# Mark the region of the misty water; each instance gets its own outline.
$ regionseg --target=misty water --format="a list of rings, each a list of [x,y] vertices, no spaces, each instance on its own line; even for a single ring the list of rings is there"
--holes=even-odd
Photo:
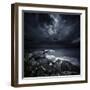
[[[39,48],[35,49],[30,49],[30,53],[37,51],[35,52],[37,52],[45,50],[49,51],[50,52],[46,53],[46,56],[52,60],[53,62],[53,59],[57,58],[55,59],[65,60],[75,64],[75,65],[79,65],[80,67],[80,49],[78,48]]]
[[[47,50],[54,50],[56,52],[48,52],[48,54],[53,55],[55,55],[57,57],[64,56],[77,58],[80,62],[80,49],[78,48],[38,48],[36,49],[30,49],[30,52],[36,51]]]

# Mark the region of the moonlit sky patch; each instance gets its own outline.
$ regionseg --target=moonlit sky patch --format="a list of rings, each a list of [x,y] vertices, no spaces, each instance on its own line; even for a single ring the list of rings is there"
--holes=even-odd
[[[26,44],[25,45],[29,43],[31,44],[35,44],[33,43],[37,44],[51,42],[59,42],[59,44],[63,42],[67,42],[67,44],[73,44],[80,43],[80,15],[76,14],[75,15],[69,14],[52,13],[48,13],[44,12],[46,13],[36,12],[24,12],[24,40]]]

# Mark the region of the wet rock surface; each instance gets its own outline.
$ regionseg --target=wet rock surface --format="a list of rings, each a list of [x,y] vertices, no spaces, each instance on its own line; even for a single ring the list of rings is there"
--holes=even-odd
[[[24,77],[33,77],[48,76],[56,76],[71,75],[79,75],[80,73],[80,65],[76,64],[75,65],[73,61],[75,61],[71,58],[66,57],[66,59],[62,57],[60,58],[55,57],[53,61],[52,58],[48,58],[47,56],[49,51],[47,50],[43,50],[41,51],[35,51],[31,53],[27,54],[27,56],[25,56],[24,65]],[[71,59],[73,60],[70,60]]]

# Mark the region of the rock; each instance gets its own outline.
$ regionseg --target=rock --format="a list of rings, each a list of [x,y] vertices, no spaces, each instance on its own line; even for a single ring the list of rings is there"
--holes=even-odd
[[[69,75],[75,75],[80,74],[80,70],[79,66],[76,65],[69,60],[71,58],[62,57],[58,58],[60,57],[56,57],[53,55],[47,55],[47,56],[46,58],[46,53],[48,53],[48,52],[47,50],[44,50],[40,51],[35,51],[29,54],[28,56],[29,60],[25,61],[24,65],[25,69],[24,72],[25,70],[25,75],[23,76],[27,77],[31,77],[44,76],[54,76]]]

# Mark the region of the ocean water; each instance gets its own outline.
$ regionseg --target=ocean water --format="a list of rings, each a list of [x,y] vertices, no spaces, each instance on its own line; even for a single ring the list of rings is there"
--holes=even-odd
[[[30,49],[30,52],[33,52],[38,51],[36,52],[44,50],[50,51],[47,53],[47,57],[48,56],[52,58],[53,57],[62,59],[73,60],[74,63],[79,64],[80,64],[80,49],[78,48],[39,48],[35,49]]]
[[[32,49],[31,47],[30,52],[36,51],[49,50],[53,50],[50,52],[48,52],[48,54],[57,56],[58,57],[63,56],[74,57],[78,59],[79,61],[80,59],[80,49],[78,48],[38,48]]]

